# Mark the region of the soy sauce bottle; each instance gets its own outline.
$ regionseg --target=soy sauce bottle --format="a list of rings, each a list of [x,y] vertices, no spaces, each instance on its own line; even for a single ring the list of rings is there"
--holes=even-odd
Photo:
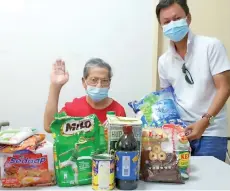
[[[138,184],[138,164],[139,156],[137,140],[135,139],[132,126],[124,126],[123,129],[123,134],[120,138],[117,143],[116,154],[116,187],[121,190],[133,190],[137,188]]]

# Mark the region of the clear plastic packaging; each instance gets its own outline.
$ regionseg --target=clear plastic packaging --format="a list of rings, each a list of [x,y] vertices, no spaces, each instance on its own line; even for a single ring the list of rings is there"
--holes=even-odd
[[[16,129],[12,128],[8,128],[1,130],[0,131],[0,144],[15,145],[20,143],[29,137],[33,135],[34,135],[36,130],[32,128],[28,127],[24,127],[22,128],[18,128]]]
[[[180,115],[177,109],[177,106],[174,95],[174,91],[172,87],[167,88],[159,91],[153,92],[145,96],[139,101],[134,101],[129,103],[129,105],[133,110],[135,112],[136,116],[142,120],[143,126],[152,127],[161,127],[165,124],[176,124],[182,126],[182,127],[186,127],[186,123],[181,120]]]
[[[167,124],[160,128],[144,128],[142,135],[142,144],[140,176],[141,179],[148,182],[157,182],[180,183],[184,183],[185,180],[189,178],[190,153],[190,145],[188,140],[185,135],[184,130],[181,126],[177,126],[172,124]]]

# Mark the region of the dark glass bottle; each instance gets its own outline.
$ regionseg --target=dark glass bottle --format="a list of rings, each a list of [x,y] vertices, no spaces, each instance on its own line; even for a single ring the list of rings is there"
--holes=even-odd
[[[124,126],[123,129],[123,134],[120,138],[117,143],[116,154],[117,161],[116,174],[116,187],[121,190],[133,190],[137,188],[138,184],[138,178],[137,174],[138,166],[138,157],[139,157],[137,145],[137,141],[134,136],[133,131],[131,126]]]

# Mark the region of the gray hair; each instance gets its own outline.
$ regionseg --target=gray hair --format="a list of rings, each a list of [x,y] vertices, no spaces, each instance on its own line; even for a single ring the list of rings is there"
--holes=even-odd
[[[156,8],[156,14],[159,24],[160,22],[160,14],[161,10],[170,6],[174,4],[175,3],[176,3],[181,6],[181,7],[184,11],[187,16],[190,12],[187,2],[187,0],[160,0],[159,3]]]
[[[89,69],[94,67],[98,67],[107,69],[109,73],[109,79],[111,79],[113,75],[111,66],[107,63],[101,59],[99,58],[93,58],[89,60],[88,60],[85,65],[84,68],[83,73],[83,77],[86,79],[88,77],[89,73]]]

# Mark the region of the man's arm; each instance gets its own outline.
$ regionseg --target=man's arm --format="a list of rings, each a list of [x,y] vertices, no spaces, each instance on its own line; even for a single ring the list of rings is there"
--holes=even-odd
[[[208,109],[207,113],[212,116],[216,116],[220,111],[228,100],[230,93],[230,62],[227,55],[227,52],[224,46],[219,40],[214,40],[213,45],[209,47],[208,52],[209,59],[210,65],[210,71],[213,77],[213,80],[217,91],[215,96],[210,107]]]
[[[213,100],[211,105],[207,109],[207,113],[212,116],[216,116],[221,110],[227,101],[230,95],[230,64],[225,47],[224,46],[219,40],[214,40],[212,46],[211,44],[208,50],[208,55],[210,67],[210,71],[212,75],[216,90],[216,94]],[[199,139],[209,125],[209,121],[207,118],[203,118],[191,125],[185,130],[190,134],[186,137],[191,140],[198,139]]]
[[[212,116],[216,116],[220,111],[223,107],[227,101],[230,95],[230,71],[225,71],[225,72],[218,74],[214,76],[213,77],[213,78],[217,91],[212,103],[207,112],[208,114]]]

